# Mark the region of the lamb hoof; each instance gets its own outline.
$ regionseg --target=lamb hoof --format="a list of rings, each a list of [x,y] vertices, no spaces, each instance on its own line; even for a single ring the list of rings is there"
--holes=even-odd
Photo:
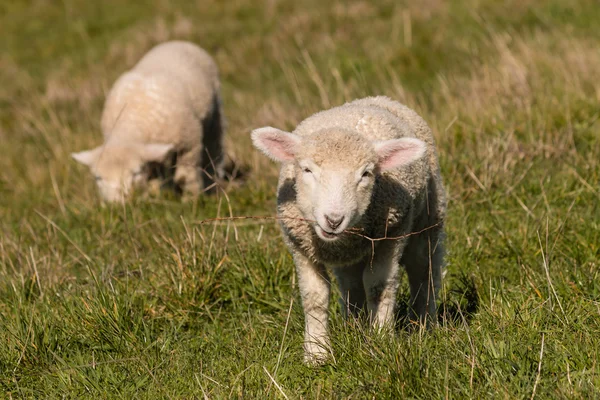
[[[322,345],[315,343],[305,343],[304,362],[306,365],[315,367],[323,365],[327,363],[330,358],[330,354],[327,348]]]

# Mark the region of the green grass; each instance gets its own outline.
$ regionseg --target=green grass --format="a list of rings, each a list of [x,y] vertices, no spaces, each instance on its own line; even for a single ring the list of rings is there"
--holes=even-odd
[[[143,2],[125,6],[120,1],[4,2],[0,5],[0,314],[0,392],[3,398],[279,398],[370,398],[600,398],[600,96],[600,7],[592,0],[421,2],[255,2],[250,0]],[[440,326],[429,332],[398,331],[394,338],[378,336],[363,325],[341,320],[338,303],[332,302],[332,337],[335,360],[319,369],[302,365],[302,318],[292,262],[272,219],[254,219],[214,224],[200,222],[213,217],[274,215],[277,167],[251,149],[249,130],[266,124],[288,129],[317,110],[371,94],[386,94],[418,110],[434,129],[450,201],[447,225],[449,255]],[[92,179],[68,154],[100,143],[99,121],[105,92],[114,80],[155,43],[174,38],[196,41],[212,53],[220,65],[228,127],[228,152],[251,171],[247,181],[218,195],[182,203],[167,196],[147,200],[137,199],[123,207],[100,207]],[[404,277],[398,307],[405,310],[409,287]]]

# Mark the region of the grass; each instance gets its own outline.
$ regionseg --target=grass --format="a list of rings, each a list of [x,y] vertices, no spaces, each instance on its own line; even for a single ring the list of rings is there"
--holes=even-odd
[[[0,393],[10,398],[600,398],[600,121],[600,34],[596,27],[600,10],[593,0],[421,2],[343,2],[157,1],[125,5],[118,1],[88,2],[80,0],[26,2],[22,0],[0,4],[0,284]],[[212,217],[274,215],[277,167],[251,149],[249,130],[266,124],[288,129],[317,110],[371,94],[386,94],[416,108],[434,129],[450,201],[447,225],[449,253],[440,327],[430,332],[398,332],[393,339],[377,336],[366,327],[342,321],[337,303],[332,303],[333,362],[317,369],[301,365],[303,319],[291,260],[272,219],[257,219],[211,224],[201,222]],[[113,81],[155,43],[174,38],[196,41],[212,53],[221,67],[229,153],[252,171],[247,182],[212,197],[181,203],[166,196],[115,207],[100,207],[92,179],[68,154],[100,143],[99,120],[105,93]],[[398,307],[405,308],[409,289],[404,277]]]

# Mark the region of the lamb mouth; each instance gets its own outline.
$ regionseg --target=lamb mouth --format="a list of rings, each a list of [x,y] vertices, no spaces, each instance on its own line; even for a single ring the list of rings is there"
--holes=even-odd
[[[338,239],[342,232],[337,233],[333,232],[329,232],[325,230],[318,225],[316,225],[316,228],[317,232],[321,238],[327,241],[332,241]]]

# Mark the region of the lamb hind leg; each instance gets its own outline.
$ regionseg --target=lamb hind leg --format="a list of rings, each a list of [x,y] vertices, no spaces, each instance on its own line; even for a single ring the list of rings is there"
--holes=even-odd
[[[441,284],[444,250],[443,241],[443,233],[439,230],[433,230],[430,232],[426,232],[411,238],[403,255],[401,261],[407,272],[411,294],[410,304],[411,310],[409,316],[411,320],[417,320],[421,323],[428,325],[435,321],[437,310],[436,304],[438,292]]]
[[[211,114],[202,121],[203,136],[202,140],[203,148],[200,165],[202,169],[202,177],[205,190],[206,189],[213,187],[216,182],[224,177],[224,151],[223,147],[224,127],[224,118],[221,112],[221,102],[217,95],[213,99],[213,109]]]
[[[346,318],[351,315],[357,318],[363,309],[366,302],[366,298],[363,284],[362,275],[364,267],[363,263],[333,269],[333,273],[335,274],[341,296],[340,301],[341,307]]]
[[[398,278],[399,272],[399,266],[398,259],[405,245],[405,240],[398,240],[381,243],[374,256],[372,264],[367,265],[364,269],[363,274],[363,281],[367,299],[368,312],[374,326],[379,329],[386,327],[391,329],[394,318],[394,312],[396,300],[396,296],[399,284]]]

